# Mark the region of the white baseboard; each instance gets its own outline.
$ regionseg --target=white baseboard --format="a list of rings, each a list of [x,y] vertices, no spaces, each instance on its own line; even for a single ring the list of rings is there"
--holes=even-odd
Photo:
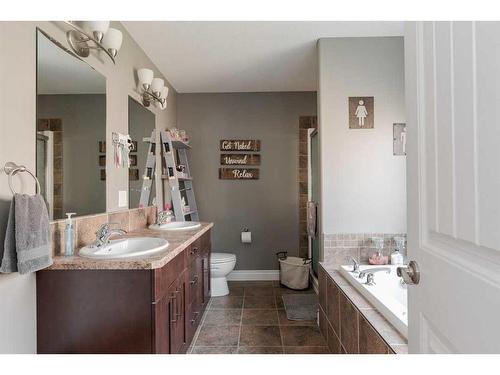
[[[248,281],[269,280],[279,280],[279,270],[235,270],[230,273],[227,278],[230,281]]]

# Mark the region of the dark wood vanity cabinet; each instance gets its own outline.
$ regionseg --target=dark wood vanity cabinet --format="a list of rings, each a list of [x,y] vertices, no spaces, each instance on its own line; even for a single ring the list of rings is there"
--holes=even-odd
[[[48,270],[37,272],[37,353],[145,353],[174,354],[186,352],[199,324],[210,297],[210,270],[209,263],[211,247],[209,230],[182,252],[161,268],[152,270]]]

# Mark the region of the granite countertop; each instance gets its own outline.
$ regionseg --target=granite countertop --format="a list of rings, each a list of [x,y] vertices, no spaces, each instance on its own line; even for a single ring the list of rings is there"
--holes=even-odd
[[[125,258],[105,259],[96,259],[81,257],[77,255],[68,257],[64,256],[55,256],[53,259],[53,265],[46,270],[146,270],[160,268],[167,264],[171,260],[185,249],[196,240],[213,227],[213,223],[202,223],[201,227],[193,230],[175,231],[165,231],[151,230],[146,228],[130,232],[121,238],[130,237],[142,237],[140,236],[154,237],[166,239],[169,243],[168,248],[164,251],[150,255]]]
[[[396,354],[408,354],[408,340],[400,334],[397,330],[360,292],[342,275],[338,269],[338,266],[330,265],[323,262],[319,262],[329,276],[337,285],[348,299],[355,305],[358,310],[364,317],[380,335]]]

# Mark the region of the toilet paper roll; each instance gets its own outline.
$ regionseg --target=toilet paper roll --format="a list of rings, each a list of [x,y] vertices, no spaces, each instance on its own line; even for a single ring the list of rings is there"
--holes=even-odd
[[[249,231],[244,231],[246,232],[241,232],[241,242],[244,243],[251,243],[251,232]]]

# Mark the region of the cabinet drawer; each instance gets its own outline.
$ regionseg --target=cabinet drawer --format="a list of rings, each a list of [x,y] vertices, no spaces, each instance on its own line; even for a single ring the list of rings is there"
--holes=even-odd
[[[195,259],[201,255],[201,238],[199,238],[193,242],[186,250],[186,254],[187,262],[189,265]]]
[[[201,238],[201,251],[202,255],[206,255],[210,253],[211,249],[211,232],[209,229]]]
[[[188,303],[201,303],[202,299],[203,281],[202,262],[202,258],[195,258],[192,262],[187,273],[189,279],[186,282],[188,292],[187,295],[188,295],[187,299]]]

